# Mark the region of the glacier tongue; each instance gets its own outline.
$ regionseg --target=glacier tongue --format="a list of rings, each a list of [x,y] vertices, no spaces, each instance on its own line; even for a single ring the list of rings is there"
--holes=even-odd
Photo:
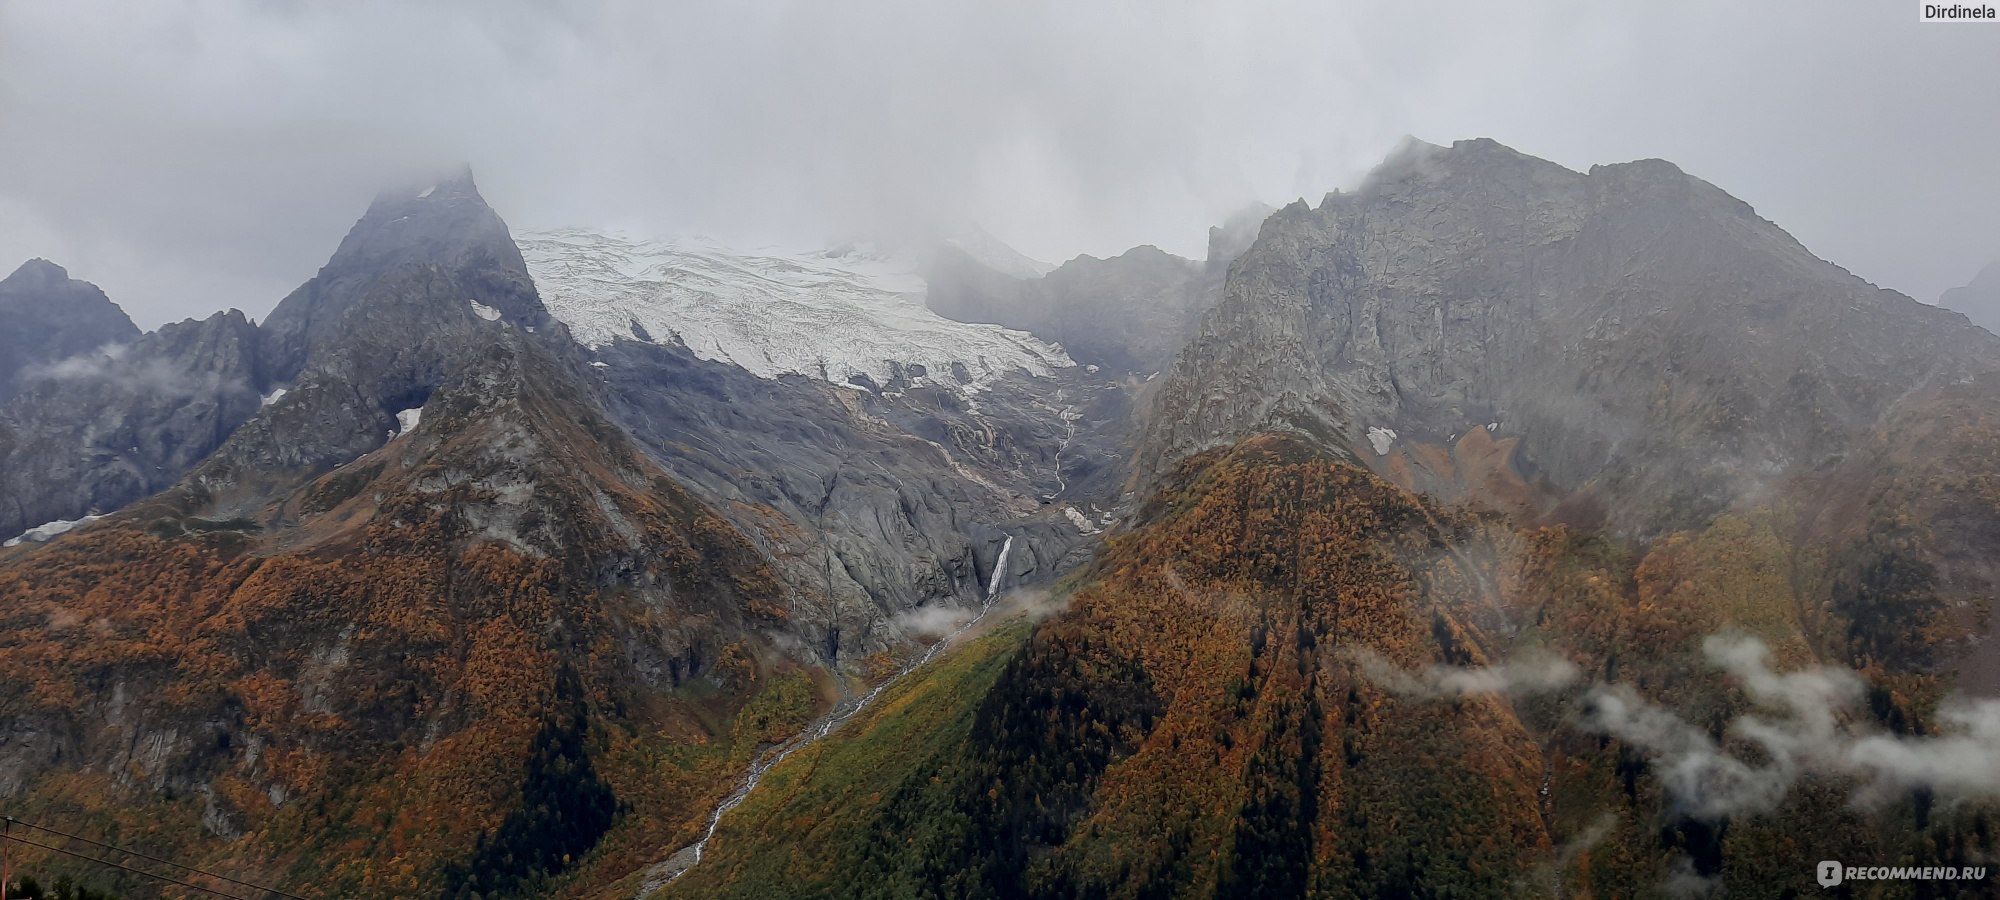
[[[1040,376],[1074,364],[1062,350],[1029,334],[995,325],[961,323],[938,316],[923,304],[924,281],[893,260],[859,254],[742,252],[697,240],[645,241],[580,228],[521,233],[517,240],[546,307],[585,345],[598,348],[621,338],[665,342],[676,339],[702,359],[732,363],[764,378],[796,373],[845,385],[853,375],[866,375],[878,385],[887,385],[899,367],[923,366],[931,383],[976,390],[1014,371]]]

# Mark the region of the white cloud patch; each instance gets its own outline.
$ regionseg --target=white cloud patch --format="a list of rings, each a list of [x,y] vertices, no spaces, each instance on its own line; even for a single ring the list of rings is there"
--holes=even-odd
[[[1946,801],[2000,798],[2000,700],[1952,700],[1939,714],[1940,734],[1907,737],[1879,731],[1865,714],[1855,714],[1865,686],[1857,672],[1821,665],[1789,673],[1774,672],[1766,645],[1741,634],[1709,637],[1703,644],[1704,655],[1738,685],[1759,710],[1731,720],[1724,736],[1755,750],[1746,760],[1673,712],[1646,701],[1624,686],[1600,686],[1586,696],[1582,727],[1617,737],[1646,752],[1677,803],[1689,814],[1710,819],[1768,811],[1780,803],[1800,778],[1813,773],[1854,779],[1854,802],[1867,805],[1897,798],[1912,788],[1927,788]]]
[[[1531,653],[1486,667],[1463,667],[1435,664],[1419,672],[1406,672],[1379,655],[1365,649],[1353,648],[1348,652],[1370,680],[1399,695],[1430,698],[1450,698],[1485,695],[1541,693],[1566,687],[1577,680],[1580,672],[1573,663],[1558,656],[1541,653]]]
[[[978,614],[977,610],[932,605],[918,608],[894,617],[893,624],[902,633],[936,637],[951,634],[970,621]]]
[[[149,356],[132,359],[129,345],[111,344],[92,352],[74,355],[48,364],[25,367],[21,373],[22,381],[98,382],[122,393],[166,397],[188,397],[216,391],[224,385],[224,378],[214,373],[191,372],[165,359]]]
[[[1802,778],[1816,774],[1851,779],[1853,802],[1864,807],[1894,800],[1922,787],[1944,801],[2000,799],[2000,700],[1955,698],[1937,712],[1938,733],[1913,737],[1883,732],[1859,706],[1867,685],[1858,673],[1835,666],[1814,666],[1790,672],[1775,671],[1767,645],[1741,633],[1707,637],[1702,646],[1705,659],[1739,688],[1756,709],[1727,722],[1721,741],[1674,711],[1642,697],[1628,685],[1597,683],[1584,689],[1574,726],[1618,738],[1645,754],[1680,813],[1710,821],[1776,809]],[[1487,667],[1432,666],[1420,672],[1407,672],[1371,652],[1350,650],[1367,678],[1398,695],[1437,698],[1560,691],[1579,683],[1577,667],[1560,657],[1533,654]]]

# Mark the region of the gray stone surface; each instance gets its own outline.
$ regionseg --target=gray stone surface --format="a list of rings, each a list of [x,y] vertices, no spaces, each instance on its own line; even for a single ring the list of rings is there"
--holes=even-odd
[[[70,278],[65,269],[44,259],[31,259],[0,282],[0,404],[12,397],[24,370],[33,371],[72,356],[135,340],[141,333],[121,309],[92,284]]]
[[[1049,380],[1018,376],[976,396],[976,407],[953,390],[895,384],[864,392],[798,376],[762,380],[732,365],[700,360],[684,348],[629,341],[604,348],[596,373],[608,395],[607,410],[630,430],[643,449],[726,515],[771,558],[794,592],[790,621],[812,653],[837,664],[902,644],[930,608],[961,612],[978,608],[991,587],[1043,583],[1075,563],[1093,542],[1062,510],[1071,505],[1097,526],[1120,505],[1131,409],[1128,386],[1077,368]],[[1016,541],[996,582],[1000,552],[1010,536]]]
[[[170,325],[121,345],[113,352],[92,351],[68,357],[50,366],[31,368],[14,396],[0,408],[0,538],[9,538],[47,522],[107,512],[166,488],[215,450],[234,429],[258,410],[260,404],[256,327],[235,310]]]

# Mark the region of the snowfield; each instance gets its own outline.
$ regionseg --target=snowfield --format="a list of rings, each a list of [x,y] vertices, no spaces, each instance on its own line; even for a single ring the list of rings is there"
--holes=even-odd
[[[1062,350],[1029,334],[995,325],[959,323],[939,316],[924,306],[924,281],[904,263],[864,253],[788,253],[766,250],[743,252],[698,240],[644,240],[580,229],[519,233],[517,240],[546,307],[587,347],[602,347],[620,339],[682,343],[699,358],[735,364],[763,378],[796,373],[843,385],[860,374],[885,387],[898,369],[920,364],[931,383],[977,390],[1014,371],[1040,376],[1074,364]]]

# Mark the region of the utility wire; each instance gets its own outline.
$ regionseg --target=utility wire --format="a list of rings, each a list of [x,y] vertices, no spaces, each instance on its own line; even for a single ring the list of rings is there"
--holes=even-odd
[[[174,861],[109,844],[8,816],[3,819],[9,825],[18,825],[77,841],[117,853],[125,854],[179,869],[292,900],[309,900],[307,898],[278,889],[245,881],[218,873],[178,863]]]
[[[246,900],[235,895],[225,893],[203,886],[146,870],[136,868],[108,860],[90,856],[63,848],[40,843],[9,834],[0,833],[0,839],[11,841],[71,856],[88,861],[116,868],[232,900]]]
[[[203,875],[255,890],[265,892],[294,900],[308,900],[306,898],[277,889],[240,880],[232,877],[177,863],[173,861],[120,847],[10,817],[6,817],[9,823],[27,827],[116,852],[126,854],[197,874]]]

